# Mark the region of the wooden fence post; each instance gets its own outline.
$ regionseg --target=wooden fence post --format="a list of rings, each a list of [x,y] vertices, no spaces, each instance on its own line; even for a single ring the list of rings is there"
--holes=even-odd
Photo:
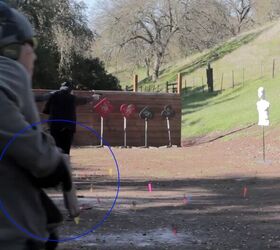
[[[167,90],[169,90],[168,87],[168,80],[166,83],[166,93],[170,92]]]
[[[221,93],[223,90],[223,82],[224,74],[222,72],[221,83]]]
[[[138,75],[134,75],[133,86],[133,92],[137,92],[138,90]]]
[[[177,80],[177,93],[180,94],[181,94],[182,86],[182,77],[181,73],[178,73]]]

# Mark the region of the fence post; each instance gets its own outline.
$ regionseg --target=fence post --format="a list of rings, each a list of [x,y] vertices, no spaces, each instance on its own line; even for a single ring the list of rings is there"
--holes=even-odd
[[[180,94],[181,94],[182,86],[182,77],[181,73],[178,73],[177,80],[177,93]]]
[[[166,93],[168,93],[168,80],[166,83]]]
[[[138,75],[134,75],[133,86],[133,92],[137,92],[138,90]]]
[[[224,74],[222,72],[221,83],[221,93],[223,90],[223,80]]]
[[[275,76],[275,59],[273,59],[273,69],[272,78],[276,77]]]
[[[140,86],[140,90],[142,93],[142,86]]]
[[[243,86],[244,88],[245,80],[245,68],[243,68]]]
[[[234,89],[235,85],[234,72],[234,70],[232,70],[232,86]]]
[[[195,87],[195,77],[193,75],[193,90]]]

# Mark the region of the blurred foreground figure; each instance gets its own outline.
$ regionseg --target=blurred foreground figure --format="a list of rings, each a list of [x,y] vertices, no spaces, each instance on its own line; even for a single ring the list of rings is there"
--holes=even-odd
[[[70,166],[64,156],[55,145],[54,139],[43,132],[40,124],[35,124],[40,121],[33,94],[31,80],[33,72],[34,62],[36,60],[34,32],[27,18],[16,10],[0,1],[0,129],[0,249],[11,250],[25,250],[56,249],[57,242],[46,241],[50,237],[54,240],[58,240],[55,231],[56,227],[62,220],[62,216],[54,204],[43,191],[42,188],[55,187],[61,184],[64,192],[72,189],[72,182],[69,170]],[[15,139],[10,141],[16,135]]]

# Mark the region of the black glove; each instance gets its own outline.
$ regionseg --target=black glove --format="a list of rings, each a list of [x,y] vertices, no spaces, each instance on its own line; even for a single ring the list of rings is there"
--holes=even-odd
[[[71,175],[69,171],[70,171],[64,160],[61,160],[57,167],[56,167],[55,171],[46,177],[36,178],[34,178],[33,183],[34,181],[35,185],[41,188],[46,188],[55,187],[59,185],[61,182],[63,190],[67,192],[71,190],[72,188],[72,180]]]

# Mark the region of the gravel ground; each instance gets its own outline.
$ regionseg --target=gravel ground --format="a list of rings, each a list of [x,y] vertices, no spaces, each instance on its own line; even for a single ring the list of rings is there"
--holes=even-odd
[[[280,130],[276,128],[267,130],[266,135],[266,162],[263,161],[262,132],[258,127],[254,126],[230,136],[213,142],[179,148],[131,148],[127,149],[111,148],[117,160],[120,174],[120,192],[116,203],[110,214],[108,213],[116,197],[117,185],[117,169],[112,156],[108,148],[73,148],[71,155],[71,161],[74,167],[74,178],[78,189],[79,203],[82,208],[81,220],[79,225],[75,225],[72,221],[66,221],[60,230],[61,238],[75,237],[95,228],[94,232],[77,240],[60,244],[60,250],[95,249],[195,249],[280,249],[279,221],[280,203],[280,183],[279,150]],[[149,182],[152,186],[152,192],[147,191]],[[62,201],[59,197],[55,199],[62,206]]]

